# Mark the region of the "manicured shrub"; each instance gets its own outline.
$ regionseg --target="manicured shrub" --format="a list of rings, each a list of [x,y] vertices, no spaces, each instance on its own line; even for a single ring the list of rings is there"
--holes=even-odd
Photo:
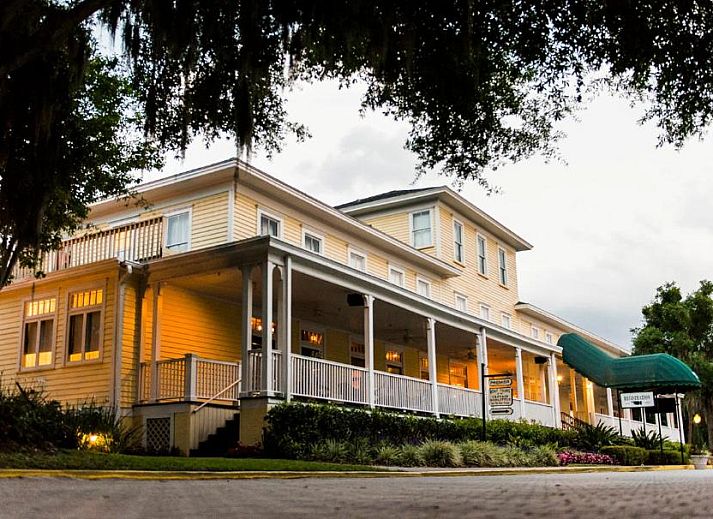
[[[398,465],[400,460],[400,456],[401,452],[398,448],[388,444],[384,444],[376,449],[376,453],[375,460],[377,464],[387,466]]]
[[[528,453],[531,462],[531,466],[555,466],[559,465],[559,461],[556,449],[550,445],[534,446]]]
[[[420,456],[426,466],[433,467],[457,467],[462,465],[459,449],[452,443],[444,441],[436,441],[432,440],[424,443],[419,447]]]
[[[421,456],[421,452],[418,446],[409,444],[400,446],[397,461],[398,465],[406,467],[415,467],[424,465],[424,461]]]
[[[374,463],[375,457],[374,449],[373,449],[365,438],[359,438],[347,444],[347,458],[349,462],[359,464],[370,464]]]
[[[284,403],[272,408],[267,415],[263,446],[267,455],[286,458],[299,459],[309,455],[309,448],[326,438],[351,442],[364,438],[370,445],[378,445],[385,442],[394,445],[419,444],[429,440],[460,442],[482,439],[482,422],[478,419],[440,419],[405,415],[381,410],[370,411],[325,404]],[[527,448],[538,445],[553,444],[563,447],[571,446],[576,436],[574,432],[555,429],[536,424],[503,420],[488,421],[488,440],[500,445],[516,445]]]
[[[496,467],[502,465],[502,454],[501,449],[492,442],[469,441],[459,444],[461,457],[464,465],[471,467]]]
[[[328,439],[312,445],[310,458],[317,461],[331,462],[338,463],[347,461],[347,456],[349,451],[349,447],[346,443],[336,440]]]
[[[584,423],[580,423],[575,427],[574,446],[585,451],[595,452],[600,451],[602,447],[613,445],[617,442],[619,435],[617,430],[600,422],[595,425]]]
[[[559,464],[563,466],[575,464],[581,464],[592,465],[605,464],[609,465],[615,463],[616,458],[608,454],[571,451],[566,450],[557,454]],[[606,447],[610,449],[615,447]]]
[[[645,463],[648,465],[678,465],[682,464],[680,450],[664,449],[662,453],[660,450],[647,450],[647,458]],[[684,451],[684,464],[687,464],[689,460],[688,456]]]
[[[617,446],[606,446],[601,448],[600,453],[608,455],[614,458],[619,464],[623,465],[636,466],[644,464],[647,459],[647,451],[643,448],[632,446]]]

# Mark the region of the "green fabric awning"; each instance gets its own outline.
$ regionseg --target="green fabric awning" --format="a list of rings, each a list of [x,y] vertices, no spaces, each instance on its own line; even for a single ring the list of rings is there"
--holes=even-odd
[[[682,361],[668,354],[656,354],[620,357],[614,357],[575,333],[561,335],[557,343],[563,350],[563,359],[565,363],[598,385],[615,389],[648,390],[654,389],[684,391],[698,389],[701,385],[698,376]]]

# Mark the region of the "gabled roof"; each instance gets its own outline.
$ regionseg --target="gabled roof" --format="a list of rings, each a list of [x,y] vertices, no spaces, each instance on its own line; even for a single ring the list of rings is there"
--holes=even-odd
[[[456,192],[446,186],[438,186],[429,188],[392,191],[376,195],[337,206],[343,212],[355,217],[361,217],[401,208],[405,208],[433,200],[439,200],[472,221],[478,226],[495,236],[518,251],[530,250],[532,245],[501,223],[480,209]]]

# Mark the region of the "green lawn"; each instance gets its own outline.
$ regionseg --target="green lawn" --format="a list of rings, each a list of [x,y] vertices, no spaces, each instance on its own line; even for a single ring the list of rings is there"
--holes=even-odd
[[[195,458],[160,456],[143,456],[116,454],[100,454],[76,451],[61,451],[57,454],[35,453],[0,453],[0,469],[73,469],[96,470],[135,470],[158,471],[350,471],[357,470],[376,471],[374,467],[355,465],[338,464],[277,459],[239,458]]]

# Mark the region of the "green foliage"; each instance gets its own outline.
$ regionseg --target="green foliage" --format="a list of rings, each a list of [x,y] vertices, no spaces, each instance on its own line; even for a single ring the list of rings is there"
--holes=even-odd
[[[465,466],[484,467],[496,467],[501,465],[503,456],[500,448],[492,442],[468,441],[459,445],[461,457]]]
[[[267,415],[263,443],[265,451],[270,456],[304,459],[309,454],[309,447],[327,439],[351,442],[364,439],[370,446],[385,443],[393,445],[418,444],[431,440],[458,442],[481,439],[482,423],[479,419],[440,419],[409,416],[378,410],[371,412],[361,409],[353,409],[327,404],[284,403],[272,408]],[[576,433],[546,427],[541,425],[503,420],[488,421],[488,439],[500,445],[515,444],[527,447],[549,444],[568,446],[575,440]]]
[[[323,461],[335,463],[346,462],[349,448],[345,442],[329,439],[327,439],[312,446],[311,451],[311,459],[318,461]]]
[[[462,461],[458,447],[451,442],[441,441],[425,441],[419,448],[420,457],[426,466],[435,467],[457,467],[462,465]]]
[[[680,451],[669,449],[664,449],[663,452],[658,449],[647,450],[647,458],[645,463],[648,465],[678,465],[682,464]],[[687,464],[690,458],[684,453],[684,457],[683,464]]]
[[[141,428],[133,427],[126,421],[117,417],[113,409],[102,407],[90,402],[80,406],[70,406],[63,408],[57,401],[49,399],[43,392],[18,386],[16,390],[9,390],[0,386],[0,450],[7,450],[16,448],[50,450],[61,448],[75,448],[82,447],[107,452],[137,452],[140,448]]]
[[[640,447],[649,450],[660,448],[662,440],[661,436],[658,432],[650,430],[646,432],[643,427],[642,427],[637,430],[633,430],[632,433],[633,442],[636,447]]]
[[[540,445],[532,448],[529,452],[531,460],[532,466],[557,466],[559,462],[557,455],[557,451],[555,447],[551,445]]]
[[[593,452],[599,452],[603,447],[612,445],[617,442],[619,435],[615,428],[599,422],[595,425],[584,423],[579,423],[575,428],[576,435],[574,441],[575,446],[586,451]]]
[[[390,466],[399,464],[399,461],[402,455],[401,451],[396,447],[391,445],[385,444],[380,446],[376,450],[376,455],[375,460],[377,464],[381,465]],[[410,463],[409,466],[414,464],[415,463]]]
[[[399,454],[397,460],[400,466],[409,467],[424,466],[424,461],[421,456],[421,452],[418,446],[409,444],[404,444],[399,449]]]
[[[609,446],[605,446],[600,449],[600,453],[608,455],[616,459],[620,465],[637,466],[644,464],[648,458],[648,454],[646,450],[640,447],[611,445]]]

